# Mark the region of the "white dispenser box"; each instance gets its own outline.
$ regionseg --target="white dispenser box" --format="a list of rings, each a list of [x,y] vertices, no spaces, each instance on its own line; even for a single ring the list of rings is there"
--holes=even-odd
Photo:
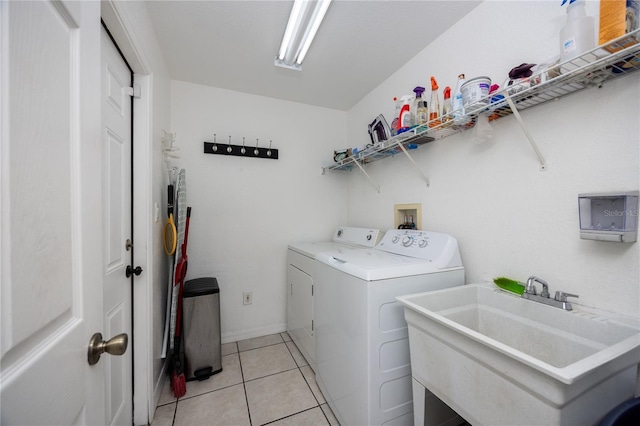
[[[638,205],[639,190],[628,192],[606,193],[592,193],[578,194],[579,204],[580,234],[581,239],[615,242],[633,242],[637,241]]]

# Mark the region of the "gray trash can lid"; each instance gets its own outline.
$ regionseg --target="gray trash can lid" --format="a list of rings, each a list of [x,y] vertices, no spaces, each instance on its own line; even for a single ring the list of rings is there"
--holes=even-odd
[[[184,285],[183,294],[183,298],[219,293],[219,288],[218,283],[216,278],[212,277],[206,277],[204,278],[199,278],[186,281]]]

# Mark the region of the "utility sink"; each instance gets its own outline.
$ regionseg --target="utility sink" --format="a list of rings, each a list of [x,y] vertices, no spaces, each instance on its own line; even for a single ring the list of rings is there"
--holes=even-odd
[[[484,282],[443,290],[397,297],[405,307],[405,317],[408,323],[412,373],[414,378],[441,399],[473,425],[520,424],[597,424],[610,409],[634,396],[640,359],[640,323],[636,320],[574,306],[574,310],[568,311],[527,300]]]

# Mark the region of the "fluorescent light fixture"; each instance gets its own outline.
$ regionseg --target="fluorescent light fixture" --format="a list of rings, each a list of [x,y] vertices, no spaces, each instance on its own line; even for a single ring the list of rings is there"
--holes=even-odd
[[[275,65],[296,70],[301,70],[301,65],[306,55],[320,25],[332,0],[295,0],[289,19],[278,55],[275,59]]]

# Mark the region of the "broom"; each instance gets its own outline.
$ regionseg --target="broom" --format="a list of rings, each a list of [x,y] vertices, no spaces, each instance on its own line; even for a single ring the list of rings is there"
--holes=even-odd
[[[176,279],[179,283],[175,337],[174,341],[173,364],[173,370],[171,378],[171,385],[175,398],[180,398],[186,394],[186,380],[184,375],[183,366],[180,357],[180,344],[181,340],[183,292],[184,280],[186,276],[188,263],[187,250],[188,235],[191,212],[191,207],[187,207],[184,241],[181,248],[182,252],[182,256],[176,268]]]

